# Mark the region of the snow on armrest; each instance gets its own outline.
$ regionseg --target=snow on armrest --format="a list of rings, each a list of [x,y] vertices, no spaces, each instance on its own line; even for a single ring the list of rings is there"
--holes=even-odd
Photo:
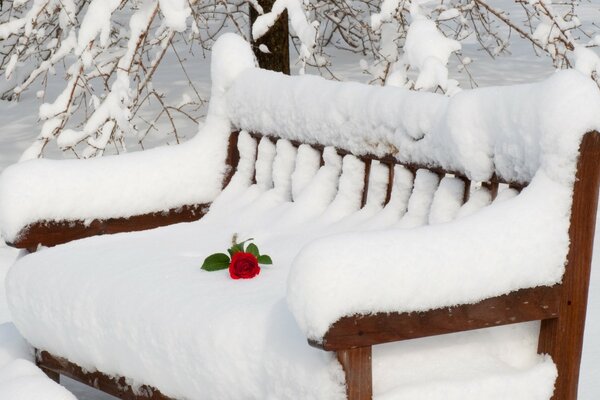
[[[261,91],[260,81],[268,78],[254,71],[247,71],[242,76],[252,74],[253,80],[237,80],[228,94],[239,108],[229,109],[233,123],[265,132],[276,131],[285,138],[315,140],[360,154],[396,150],[395,156],[400,162],[439,166],[447,170],[461,171],[473,181],[487,181],[493,174],[512,182],[531,182],[519,196],[492,205],[453,222],[416,228],[352,233],[326,238],[308,245],[296,258],[288,282],[288,301],[295,318],[310,340],[319,341],[331,325],[344,316],[375,313],[423,311],[460,304],[468,304],[521,289],[556,284],[562,279],[569,242],[568,231],[572,192],[580,144],[584,134],[600,128],[600,93],[592,81],[576,71],[559,72],[539,83],[463,91],[446,100],[395,88],[381,89],[319,81],[315,78],[304,78],[306,82],[280,79],[279,85],[271,85],[284,89],[278,95],[261,93],[267,100],[255,114],[248,111],[255,106],[251,98]],[[308,100],[301,94],[320,92],[320,97]],[[276,116],[286,114],[287,118],[266,118],[265,114]],[[249,90],[254,85],[254,94]]]
[[[188,142],[178,146],[159,148],[137,153],[86,160],[34,160],[10,166],[0,176],[0,227],[3,238],[8,242],[14,243],[25,227],[38,222],[81,221],[88,224],[93,220],[123,218],[164,211],[188,205],[197,205],[210,203],[220,191],[226,167],[225,161],[228,141],[228,126],[207,128],[204,132]]]
[[[493,204],[472,215],[448,223],[409,229],[399,229],[354,233],[332,236],[310,244],[300,252],[294,262],[288,283],[288,303],[298,323],[309,339],[319,341],[331,325],[344,316],[375,313],[424,311],[461,304],[469,304],[525,288],[551,285],[561,282],[569,243],[568,233],[571,187],[554,182],[540,171],[520,195],[512,199]]]
[[[194,138],[181,145],[154,149],[142,152],[87,160],[34,160],[11,166],[0,175],[0,233],[7,242],[14,243],[24,228],[37,222],[59,221],[64,226],[70,221],[79,221],[81,229],[94,220],[121,219],[134,216],[146,217],[155,212],[164,212],[186,206],[196,207],[211,202],[221,190],[227,166],[225,162],[231,126],[226,115],[225,93],[242,71],[256,67],[256,63],[250,45],[242,38],[233,34],[224,34],[215,43],[212,50],[211,71],[212,86],[211,97],[206,123]]]

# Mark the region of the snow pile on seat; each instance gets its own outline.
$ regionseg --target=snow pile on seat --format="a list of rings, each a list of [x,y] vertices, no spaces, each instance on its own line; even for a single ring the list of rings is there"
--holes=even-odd
[[[239,71],[255,65],[254,57],[246,42],[234,35],[225,35],[214,47],[212,53],[212,98],[206,123],[194,138],[178,146],[159,148],[142,152],[84,160],[36,160],[23,162],[6,168],[0,176],[0,233],[7,242],[13,242],[20,231],[29,224],[39,221],[66,220],[91,220],[95,218],[125,217],[175,208],[190,204],[210,203],[221,191],[230,126],[225,116],[223,94]]]
[[[7,278],[8,302],[16,325],[29,343],[92,370],[129,377],[134,385],[151,384],[172,398],[263,399],[344,399],[343,373],[333,354],[310,347],[285,302],[287,278],[294,256],[309,241],[340,232],[386,228],[399,223],[407,200],[405,194],[411,176],[398,167],[399,180],[388,205],[384,208],[380,190],[370,191],[366,208],[360,209],[364,167],[354,156],[340,157],[331,147],[325,150],[323,167],[306,146],[297,150],[284,140],[275,144],[263,139],[258,146],[243,132],[238,145],[243,159],[229,186],[218,196],[207,215],[197,222],[166,227],[150,231],[89,238],[23,256],[11,269]],[[403,398],[415,392],[428,394],[431,399],[457,400],[506,399],[548,400],[557,371],[550,359],[536,354],[536,323],[492,330],[484,330],[445,337],[446,347],[429,340],[387,345],[374,353],[375,398]],[[210,273],[199,270],[204,257],[228,247],[234,231],[242,238],[254,237],[259,247],[272,256],[275,265],[264,268],[256,279],[233,282],[225,271]],[[420,174],[416,177],[424,197],[435,197],[430,175]],[[495,394],[491,389],[499,387],[499,374],[508,377],[512,384]],[[257,184],[251,184],[254,174],[253,161],[257,151]],[[374,163],[374,176],[383,172]],[[439,360],[450,360],[442,367]]]
[[[448,169],[462,171],[476,181],[487,180],[495,172],[506,180],[528,182],[542,164],[557,179],[569,179],[573,170],[563,166],[565,151],[572,156],[576,154],[581,135],[599,125],[600,94],[593,81],[576,71],[559,71],[543,82],[503,87],[494,87],[463,91],[450,98],[437,94],[417,92],[395,87],[379,87],[356,83],[336,82],[313,76],[288,77],[282,74],[258,69],[250,69],[241,73],[227,93],[228,112],[233,125],[243,129],[300,141],[335,146],[359,155],[369,153],[378,155],[393,154],[399,161],[438,165]]]

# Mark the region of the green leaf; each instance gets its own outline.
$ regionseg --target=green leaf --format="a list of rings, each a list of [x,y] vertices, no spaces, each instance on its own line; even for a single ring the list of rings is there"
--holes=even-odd
[[[227,250],[232,257],[235,253],[239,252],[243,252],[244,250],[243,246],[243,242],[241,243],[237,243]]]
[[[267,255],[261,255],[257,257],[257,260],[259,264],[271,264],[273,263],[271,258]]]
[[[259,250],[257,246],[253,243],[251,243],[247,246],[246,251],[247,253],[251,253],[252,254],[256,257],[258,258],[260,254],[259,255]]]
[[[223,253],[217,253],[209,256],[205,259],[201,268],[207,271],[216,271],[226,269],[229,267],[230,261],[230,257]]]

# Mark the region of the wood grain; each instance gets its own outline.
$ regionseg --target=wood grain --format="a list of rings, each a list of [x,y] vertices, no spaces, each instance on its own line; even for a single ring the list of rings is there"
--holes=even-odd
[[[372,347],[368,346],[337,351],[337,358],[342,366],[346,376],[346,392],[348,400],[372,400]]]
[[[569,228],[570,245],[559,304],[559,318],[543,321],[538,344],[538,353],[550,354],[558,369],[558,374],[553,400],[575,400],[577,396],[579,373],[583,342],[589,285],[600,180],[600,134],[596,132],[586,134],[581,144],[573,198],[570,229]]]
[[[506,295],[490,298],[474,304],[466,304],[423,312],[403,313],[378,313],[367,315],[358,315],[343,317],[332,325],[324,336],[321,342],[310,341],[310,345],[329,351],[336,351],[357,347],[364,347],[384,343],[503,325],[521,322],[554,318],[558,315],[559,286],[554,286],[519,290]]]
[[[365,160],[364,163],[364,176],[362,193],[361,202],[361,208],[365,206],[367,202],[368,198],[369,185],[370,179],[372,160]]]
[[[163,212],[156,212],[128,217],[103,219],[95,219],[88,223],[81,220],[71,221],[40,221],[26,226],[18,236],[16,240],[8,245],[15,247],[35,251],[39,245],[50,247],[91,236],[138,231],[184,222],[190,222],[200,219],[206,212],[209,206],[207,203],[197,205],[188,205]]]

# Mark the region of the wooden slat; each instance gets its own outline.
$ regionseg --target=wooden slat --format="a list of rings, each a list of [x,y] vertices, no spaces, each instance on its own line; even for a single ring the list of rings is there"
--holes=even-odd
[[[472,181],[469,179],[459,177],[457,178],[461,179],[464,184],[463,195],[462,203],[463,205],[468,202],[468,201],[470,197],[470,192]]]
[[[232,178],[235,173],[235,171],[240,159],[240,154],[238,148],[238,144],[239,132],[234,132],[229,136],[228,151],[226,159],[226,164],[228,169],[224,177],[222,187],[224,188],[228,185]]]
[[[355,156],[363,161],[368,160],[376,160],[386,164],[402,165],[410,170],[416,171],[420,169],[426,169],[441,176],[450,174],[462,179],[470,179],[464,172],[456,170],[448,169],[432,164],[410,163],[400,161],[392,154],[387,154],[380,156],[368,153],[358,155],[341,148],[336,148],[337,153],[341,156],[351,155]],[[507,180],[495,174],[493,174],[488,183],[500,184],[500,183],[522,188],[528,185],[529,182],[519,182]],[[322,144],[313,142],[303,142],[295,140],[286,139],[295,146],[306,144],[322,152],[326,146]],[[281,138],[276,135],[268,133],[265,134],[261,133],[251,132],[250,135],[258,140],[263,137],[267,137],[273,140]]]
[[[538,347],[538,353],[550,354],[558,369],[558,377],[555,385],[554,400],[575,400],[577,396],[580,363],[581,359],[589,285],[600,180],[600,134],[594,132],[586,135],[582,141],[574,191],[570,227],[569,231],[570,241],[567,266],[563,279],[558,318],[542,322]]]
[[[364,174],[363,187],[361,201],[361,208],[365,206],[367,202],[370,178],[372,160],[365,160],[364,163],[365,171],[364,169]]]
[[[346,379],[346,388],[347,400],[372,400],[372,349],[369,345],[368,347],[354,348],[353,349],[341,350],[337,352],[337,357],[345,373]]]
[[[43,221],[28,225],[21,232],[18,237],[10,246],[35,251],[39,245],[50,247],[87,237],[99,235],[138,231],[184,222],[191,222],[199,219],[207,212],[208,204],[185,206],[163,212],[157,212],[121,218],[111,218],[102,220],[96,219],[88,223],[81,220],[73,221]]]
[[[94,372],[87,372],[77,365],[68,361],[67,359],[55,356],[45,351],[36,350],[36,363],[45,373],[54,375],[60,374],[71,378],[87,385],[124,400],[175,400],[164,395],[158,390],[150,386],[145,385],[138,387],[135,390],[126,382],[131,381],[124,377],[113,377],[98,371]]]
[[[387,166],[388,170],[388,181],[384,203],[384,205],[387,205],[391,199],[392,194],[394,185],[395,172],[394,168],[395,164],[383,164]]]
[[[482,182],[482,186],[488,189],[490,193],[491,198],[492,202],[497,197],[499,188],[499,182],[495,181],[489,181],[487,182]]]
[[[506,295],[490,298],[474,304],[467,304],[423,312],[403,313],[378,313],[363,316],[359,315],[343,317],[332,325],[321,342],[308,341],[312,346],[331,351],[336,351],[350,348],[371,346],[377,344],[470,330],[536,320],[542,320],[557,317],[560,285],[558,286],[518,290]]]

